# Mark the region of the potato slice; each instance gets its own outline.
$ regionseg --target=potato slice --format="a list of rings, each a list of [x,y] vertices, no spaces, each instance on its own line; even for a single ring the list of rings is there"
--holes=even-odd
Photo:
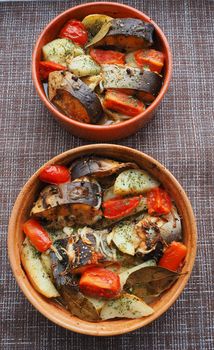
[[[100,73],[101,69],[101,67],[93,60],[91,56],[87,55],[80,55],[82,56],[78,56],[72,59],[71,63],[68,66],[69,70],[74,74],[79,77],[92,76],[98,75]]]
[[[81,55],[85,54],[84,53],[83,49],[78,45],[75,44],[70,40],[66,38],[58,38],[48,43],[42,48],[43,56],[45,61],[51,61],[62,65],[65,66],[70,62],[71,58]]]
[[[114,186],[114,190],[115,194],[120,195],[128,195],[141,194],[146,192],[152,189],[153,188],[157,187],[161,184],[158,181],[151,177],[149,173],[143,170],[134,169],[130,169],[123,172],[117,177]]]
[[[132,318],[130,319],[139,318],[145,316],[151,315],[154,311],[151,307],[146,304],[143,300],[133,295],[126,293],[122,295],[117,299],[111,300],[106,303],[102,309],[100,315],[101,319],[104,320],[115,318],[117,317],[122,318]]]
[[[135,223],[129,221],[125,221],[120,223],[114,227],[112,233],[109,234],[112,235],[112,240],[119,250],[125,254],[128,254],[134,256],[135,252],[135,250],[139,245],[141,241],[141,239],[138,235],[135,230]]]
[[[28,239],[25,239],[25,240],[22,247],[21,254],[21,261],[26,273],[27,273],[29,279],[34,288],[43,295],[48,298],[51,298],[60,296],[43,266],[39,255],[35,248],[31,245]]]
[[[52,279],[53,276],[52,275],[51,261],[50,256],[45,253],[42,253],[40,257],[42,264],[49,277]]]

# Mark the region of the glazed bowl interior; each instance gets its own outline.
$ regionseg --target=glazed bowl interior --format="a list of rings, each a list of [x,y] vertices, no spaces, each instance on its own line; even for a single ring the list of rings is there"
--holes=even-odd
[[[45,164],[69,164],[75,159],[83,156],[96,155],[126,161],[134,161],[142,168],[147,170],[163,184],[174,200],[182,219],[183,235],[184,241],[188,249],[187,255],[184,267],[182,271],[186,273],[182,275],[172,287],[167,291],[152,305],[155,311],[153,315],[138,319],[121,319],[104,321],[97,323],[88,322],[71,315],[68,311],[58,306],[48,299],[44,297],[33,288],[26,275],[20,261],[20,250],[24,237],[22,230],[22,225],[29,217],[29,213],[35,199],[41,189],[41,185],[38,176],[40,169],[30,178],[20,193],[13,208],[9,225],[8,244],[9,258],[13,272],[18,283],[24,294],[33,305],[39,311],[50,320],[63,327],[76,332],[91,335],[103,336],[112,335],[116,335],[128,332],[144,326],[148,324],[157,318],[167,310],[175,301],[182,291],[190,276],[195,257],[196,249],[196,227],[194,217],[190,203],[184,191],[178,182],[166,168],[154,159],[140,152],[130,148],[114,145],[100,144],[96,145],[84,146],[70,150],[55,157]]]
[[[84,4],[74,7],[62,13],[51,21],[45,28],[38,39],[34,49],[32,63],[32,78],[37,91],[42,101],[57,120],[77,136],[93,140],[104,140],[108,141],[117,138],[125,137],[134,132],[150,120],[154,113],[154,111],[160,103],[164,96],[168,88],[172,72],[172,60],[171,51],[167,40],[163,32],[155,22],[143,13],[129,6],[122,4],[107,2],[97,2]],[[148,108],[143,112],[138,115],[118,124],[108,125],[95,125],[82,123],[72,119],[59,111],[48,99],[45,92],[40,78],[39,69],[39,62],[42,57],[42,47],[49,42],[56,38],[60,30],[67,21],[72,18],[82,20],[86,15],[100,13],[116,18],[132,17],[141,19],[154,25],[155,29],[155,41],[157,44],[157,48],[163,52],[165,56],[165,63],[163,73],[163,84],[158,95]],[[103,132],[104,138],[103,138],[96,132]]]

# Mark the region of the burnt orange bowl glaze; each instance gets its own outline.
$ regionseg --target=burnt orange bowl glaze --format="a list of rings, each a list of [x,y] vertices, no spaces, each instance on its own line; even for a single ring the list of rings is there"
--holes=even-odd
[[[162,31],[155,22],[143,13],[129,6],[123,4],[107,2],[98,2],[96,3],[87,3],[72,8],[62,13],[51,21],[45,28],[40,35],[34,48],[32,62],[32,75],[33,81],[39,96],[56,120],[60,122],[64,127],[74,135],[83,138],[94,141],[109,141],[123,138],[135,133],[152,118],[156,109],[163,98],[168,88],[172,72],[172,58],[170,48],[167,39]],[[155,28],[157,41],[160,49],[165,55],[165,63],[163,84],[159,94],[149,107],[143,112],[127,121],[122,122],[118,125],[104,126],[80,123],[80,122],[73,120],[63,114],[52,105],[46,96],[39,75],[39,62],[42,56],[42,46],[56,38],[60,30],[67,21],[73,18],[82,20],[85,16],[94,13],[99,13],[108,15],[112,17],[131,17],[138,18],[153,24]]]
[[[179,277],[178,281],[155,302],[152,305],[155,311],[153,315],[138,319],[121,319],[106,321],[95,323],[84,321],[72,315],[66,310],[55,305],[51,300],[44,297],[35,290],[28,279],[22,266],[20,260],[20,250],[24,237],[22,230],[22,225],[29,217],[30,210],[36,197],[41,189],[41,185],[38,176],[40,169],[30,178],[21,191],[15,203],[10,219],[8,237],[8,248],[10,263],[17,282],[25,295],[35,308],[50,320],[63,327],[76,332],[89,335],[104,336],[111,336],[129,332],[146,325],[150,323],[159,317],[174,303],[181,293],[189,279],[195,258],[196,250],[196,225],[194,215],[188,198],[181,186],[169,171],[157,161],[145,154],[130,148],[118,145],[98,144],[75,148],[61,154],[50,160],[47,164],[61,164],[65,165],[69,164],[75,159],[83,156],[96,155],[107,157],[125,161],[134,161],[141,167],[147,170],[163,184],[174,200],[182,220],[184,242],[187,246],[187,255],[184,267],[182,272],[187,272]]]

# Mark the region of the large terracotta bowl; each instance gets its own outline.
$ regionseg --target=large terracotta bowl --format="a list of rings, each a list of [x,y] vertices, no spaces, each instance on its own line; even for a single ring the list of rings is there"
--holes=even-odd
[[[145,154],[133,149],[117,145],[99,144],[79,147],[63,153],[50,160],[47,164],[69,164],[75,159],[79,157],[92,154],[127,161],[134,161],[141,167],[147,170],[162,183],[175,201],[178,210],[182,219],[183,233],[184,241],[188,248],[186,260],[183,270],[186,274],[182,275],[174,285],[159,298],[153,305],[155,311],[153,315],[142,318],[130,320],[126,319],[105,321],[97,323],[86,322],[72,315],[67,311],[57,306],[52,302],[44,297],[35,290],[29,281],[20,261],[20,250],[24,237],[21,227],[24,222],[29,218],[29,213],[35,199],[39,192],[41,185],[38,176],[41,168],[30,178],[21,191],[15,203],[10,219],[8,237],[8,247],[10,263],[15,277],[24,294],[33,305],[39,311],[50,320],[63,327],[76,332],[90,335],[103,336],[110,336],[125,333],[147,325],[156,319],[161,315],[173,304],[180,294],[185,286],[190,276],[194,262],[196,251],[196,227],[194,215],[189,201],[184,191],[181,186],[169,171],[157,161]]]
[[[89,3],[80,5],[69,9],[52,20],[45,28],[40,35],[37,41],[33,52],[32,65],[32,76],[35,87],[40,98],[52,114],[54,118],[58,121],[69,131],[74,135],[83,138],[94,141],[110,141],[126,137],[136,132],[152,118],[156,109],[162,100],[168,88],[172,71],[172,57],[168,42],[164,34],[155,22],[143,13],[131,7],[122,4],[107,2],[99,2],[95,3]],[[165,55],[165,63],[163,84],[159,94],[151,105],[142,113],[128,120],[116,125],[104,126],[81,123],[70,118],[63,114],[50,103],[44,91],[39,75],[39,69],[38,65],[42,55],[42,46],[56,38],[60,30],[67,21],[73,18],[82,20],[85,16],[94,13],[100,13],[108,15],[112,17],[132,17],[141,19],[154,25],[156,33],[156,39],[160,49]]]

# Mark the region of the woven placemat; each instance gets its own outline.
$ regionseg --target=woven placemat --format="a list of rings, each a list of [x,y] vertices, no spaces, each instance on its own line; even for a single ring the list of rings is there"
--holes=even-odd
[[[0,208],[1,219],[0,302],[0,315],[1,319],[0,334],[1,349],[8,350],[18,349],[22,350],[45,349],[121,349],[125,350],[138,349],[169,350],[194,349],[213,350],[214,316],[214,281],[213,274],[214,258],[213,254],[214,234],[212,217],[214,196],[213,189],[214,150],[213,101],[213,62],[214,52],[213,33],[214,23],[213,19],[214,2],[202,0],[153,0],[135,1],[123,2],[142,10],[156,21],[164,31],[170,43],[174,58],[174,71],[170,88],[154,119],[143,129],[135,135],[118,143],[141,150],[158,159],[175,175],[187,192],[194,208],[198,226],[198,248],[196,262],[190,281],[181,296],[169,311],[151,325],[126,335],[109,338],[99,338],[79,335],[63,329],[53,324],[35,310],[25,298],[16,283],[9,266],[6,246],[8,221],[11,210],[17,195],[26,181],[37,168],[50,158],[64,150],[88,143],[69,134],[56,123],[38,98],[32,83],[30,70],[32,49],[39,33],[49,21],[61,12],[78,3],[77,1],[35,2],[27,2],[1,3],[0,39],[1,61],[0,69],[1,85],[0,101],[1,113],[0,123],[1,127],[0,146],[1,195]]]

